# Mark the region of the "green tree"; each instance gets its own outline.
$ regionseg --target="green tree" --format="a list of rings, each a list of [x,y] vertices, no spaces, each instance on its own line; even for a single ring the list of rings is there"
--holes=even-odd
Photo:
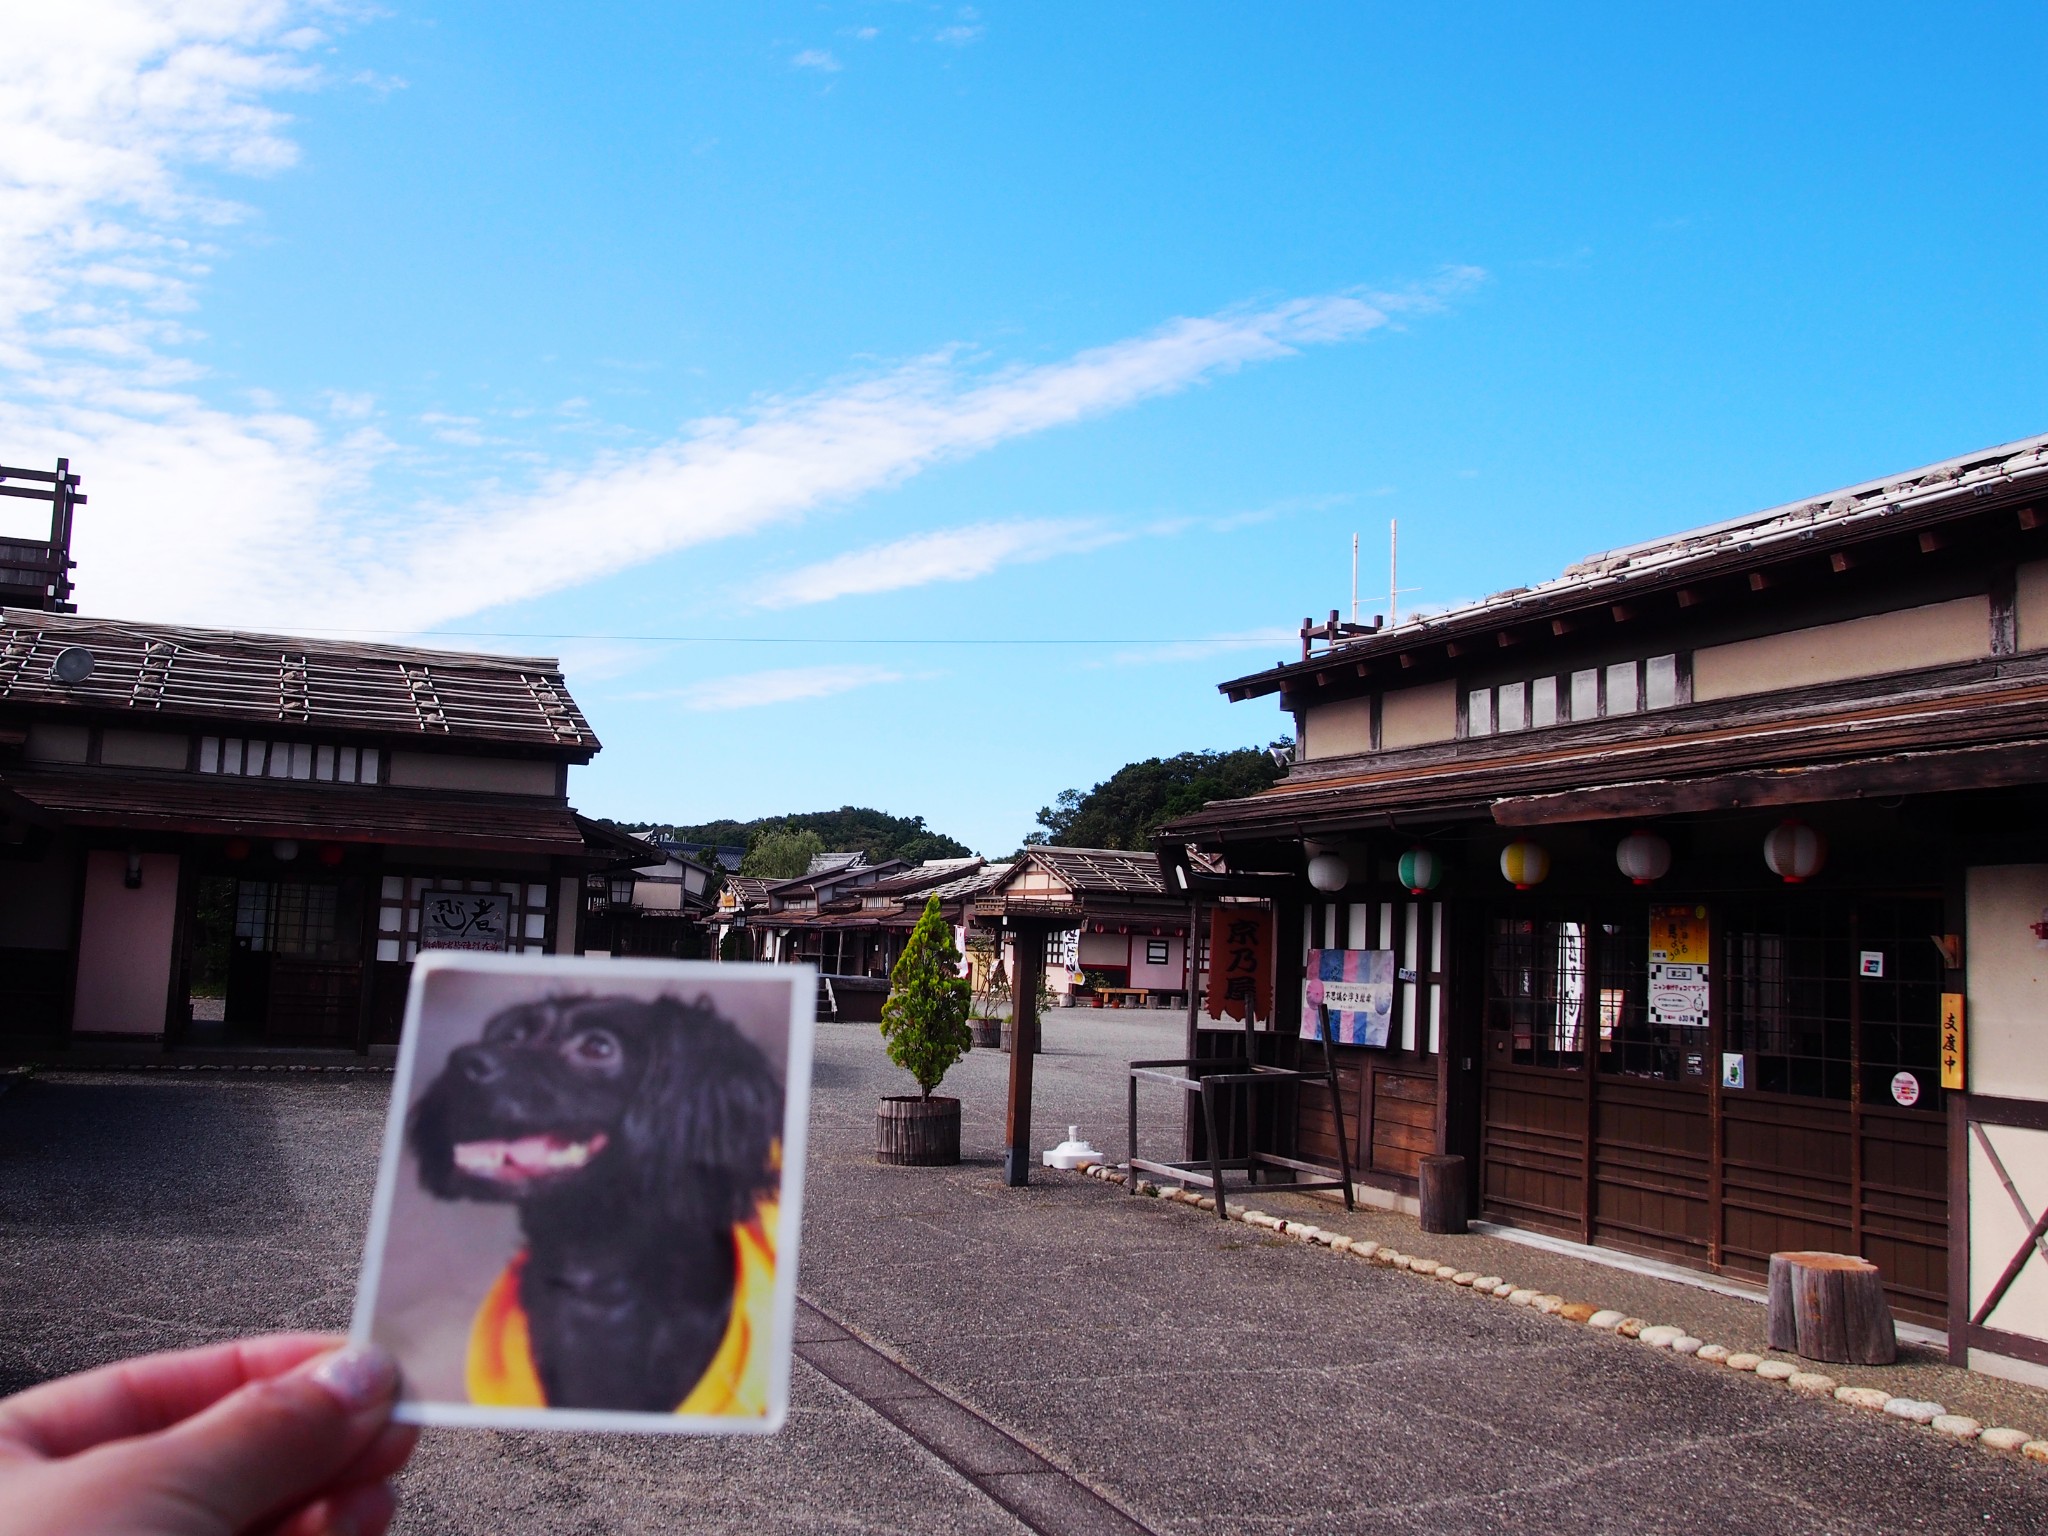
[[[913,1075],[924,1099],[928,1100],[947,1072],[971,1047],[972,1037],[967,1021],[971,983],[960,974],[961,957],[936,895],[930,897],[891,976],[891,992],[884,1005],[880,1027],[890,1059]]]
[[[1269,749],[1249,748],[1227,752],[1191,752],[1129,764],[1086,792],[1068,788],[1038,814],[1040,829],[1026,837],[1025,843],[1145,851],[1153,846],[1153,834],[1161,825],[1213,801],[1239,798],[1258,793],[1279,781],[1285,771]],[[1291,747],[1291,740],[1283,738],[1274,747]]]
[[[825,851],[824,840],[814,831],[786,825],[759,832],[752,839],[742,864],[741,874],[774,880],[793,879],[806,873],[812,859]]]
[[[900,856],[911,861],[970,856],[971,850],[959,841],[929,828],[921,816],[899,817],[868,807],[844,806],[839,809],[768,817],[746,822],[722,820],[692,825],[653,822],[654,832],[683,841],[749,847],[760,837],[779,830],[811,831],[817,834],[825,849],[863,852],[872,863]],[[632,823],[609,822],[623,830],[645,828],[648,821]]]

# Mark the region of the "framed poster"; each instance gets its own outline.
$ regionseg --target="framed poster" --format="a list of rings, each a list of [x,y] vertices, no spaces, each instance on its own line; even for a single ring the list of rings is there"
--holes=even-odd
[[[1331,1041],[1335,1043],[1385,1048],[1389,1040],[1395,978],[1395,958],[1393,950],[1311,950],[1305,968],[1301,1036],[1306,1039],[1319,1039],[1319,1008],[1328,1007]]]
[[[1651,908],[1647,982],[1648,1019],[1651,1024],[1682,1028],[1704,1028],[1709,1020],[1709,930],[1705,906],[1656,905]]]
[[[507,951],[511,924],[511,898],[501,893],[476,893],[429,891],[422,896],[420,906],[419,948],[500,953]]]

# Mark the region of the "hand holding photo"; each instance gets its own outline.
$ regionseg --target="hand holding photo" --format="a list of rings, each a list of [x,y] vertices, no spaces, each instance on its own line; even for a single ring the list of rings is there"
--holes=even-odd
[[[771,1433],[786,1413],[815,981],[808,967],[434,953],[422,956],[413,977],[353,1332],[394,1352],[407,1377],[398,1417],[417,1423],[714,1433]]]

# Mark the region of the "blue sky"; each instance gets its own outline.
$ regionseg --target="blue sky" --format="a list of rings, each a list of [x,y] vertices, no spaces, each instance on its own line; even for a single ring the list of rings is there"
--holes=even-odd
[[[1348,603],[1350,535],[1362,534],[1365,612],[1385,607],[1387,522],[1401,519],[1404,602],[1441,605],[1544,577],[1582,555],[2045,429],[2039,8],[1723,8],[1691,20],[1640,8],[914,4],[523,6],[82,0],[21,17],[0,78],[0,459],[35,464],[67,452],[89,480],[78,548],[85,611],[559,653],[607,748],[572,788],[589,812],[687,821],[866,802],[927,819],[992,855],[1010,850],[1053,796],[1148,754],[1263,743],[1285,725],[1269,702],[1229,707],[1213,684],[1287,656],[1301,615]]]

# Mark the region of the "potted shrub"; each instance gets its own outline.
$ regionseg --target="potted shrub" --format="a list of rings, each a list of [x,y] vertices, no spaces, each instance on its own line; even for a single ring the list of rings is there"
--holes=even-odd
[[[973,995],[969,1022],[973,1046],[977,1048],[995,1048],[1000,1045],[1004,1026],[1003,1016],[1009,1000],[1009,988],[995,941],[985,930],[976,930],[969,938],[970,949],[980,963],[980,969],[985,979],[983,988]]]
[[[885,1096],[878,1107],[877,1160],[886,1164],[945,1165],[959,1162],[960,1100],[932,1094],[947,1072],[972,1045],[967,1022],[971,984],[959,974],[961,958],[936,896],[931,896],[891,974],[891,991],[883,1007],[880,1027],[890,1059],[913,1075],[921,1092],[916,1096]]]

